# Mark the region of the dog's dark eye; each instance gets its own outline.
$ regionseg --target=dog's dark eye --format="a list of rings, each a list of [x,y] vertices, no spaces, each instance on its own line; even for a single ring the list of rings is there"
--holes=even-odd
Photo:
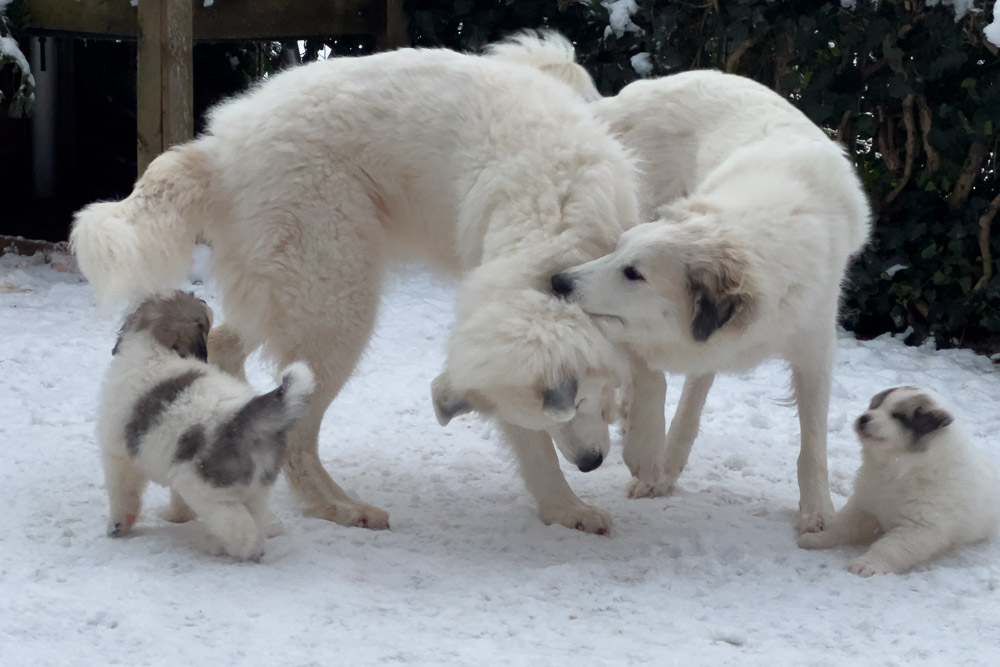
[[[907,417],[905,413],[896,411],[898,412],[892,412],[891,415],[892,418],[898,421],[906,421]]]
[[[630,281],[643,281],[645,280],[641,273],[633,266],[630,265],[625,267],[622,271],[625,278]]]

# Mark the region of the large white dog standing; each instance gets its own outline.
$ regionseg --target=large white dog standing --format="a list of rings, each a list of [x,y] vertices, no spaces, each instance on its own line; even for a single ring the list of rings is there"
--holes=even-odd
[[[351,374],[373,328],[385,264],[393,257],[420,258],[464,279],[446,369],[433,388],[439,420],[473,409],[498,417],[544,520],[595,533],[608,532],[609,516],[579,500],[562,477],[551,439],[583,471],[597,467],[608,450],[609,396],[629,375],[628,361],[579,307],[551,297],[549,275],[612,250],[621,231],[639,222],[633,164],[624,149],[573,90],[530,67],[503,60],[444,51],[407,49],[368,57],[331,59],[279,74],[247,94],[214,109],[207,134],[156,158],[125,201],[89,205],[77,215],[71,240],[82,270],[103,301],[132,300],[181,282],[197,238],[205,238],[213,247],[213,273],[219,283],[226,321],[209,339],[209,359],[238,374],[248,353],[259,346],[279,366],[304,359],[316,374],[317,388],[308,414],[289,435],[286,472],[312,514],[347,525],[388,526],[387,513],[351,499],[323,469],[316,439],[325,409]],[[632,448],[641,436],[663,441],[662,401],[629,437]],[[657,374],[639,365],[634,372],[655,384]],[[173,507],[176,520],[189,514],[179,500]],[[567,42],[553,42],[553,50],[573,53]]]
[[[669,490],[683,470],[698,431],[701,411],[716,372],[744,371],[773,356],[789,361],[801,428],[799,531],[820,531],[833,512],[828,487],[826,443],[827,418],[839,296],[847,264],[868,238],[871,214],[862,187],[845,152],[799,111],[771,90],[747,78],[711,71],[695,71],[627,85],[617,96],[594,102],[594,110],[637,155],[644,175],[640,195],[643,220],[655,220],[624,233],[615,252],[552,277],[552,288],[596,318],[610,338],[626,344],[653,367],[686,375],[685,385],[668,433],[665,454],[651,438],[624,454],[634,475],[632,496],[659,495]],[[593,86],[579,85],[577,77],[564,77],[588,96]]]

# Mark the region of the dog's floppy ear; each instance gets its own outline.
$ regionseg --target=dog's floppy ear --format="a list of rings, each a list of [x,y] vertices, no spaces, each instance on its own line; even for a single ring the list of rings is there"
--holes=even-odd
[[[442,373],[431,382],[432,398],[437,419],[442,426],[446,425],[456,416],[471,412],[473,408],[470,402],[453,389],[446,375]]]
[[[703,342],[740,312],[749,306],[750,297],[745,288],[745,269],[743,260],[735,253],[719,250],[687,264],[687,281],[692,300],[691,334],[697,342]]]
[[[578,382],[576,377],[571,377],[555,387],[542,390],[543,412],[556,422],[563,423],[572,420],[576,414],[576,397],[578,389]]]
[[[918,404],[915,408],[912,416],[909,421],[909,425],[912,431],[919,436],[923,436],[948,425],[954,421],[954,417],[945,410],[938,408],[927,408]]]

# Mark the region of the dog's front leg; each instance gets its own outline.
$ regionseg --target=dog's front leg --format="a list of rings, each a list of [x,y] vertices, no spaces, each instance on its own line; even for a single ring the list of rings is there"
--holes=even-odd
[[[580,500],[569,486],[561,470],[551,438],[543,431],[528,430],[505,422],[498,422],[506,440],[513,448],[517,456],[520,470],[528,490],[535,498],[542,521],[547,524],[557,523],[580,531],[602,535],[610,535],[611,519],[607,513]]]
[[[631,390],[632,398],[626,421],[623,442],[623,458],[633,477],[629,486],[628,495],[633,498],[661,495],[669,490],[669,484],[661,489],[663,462],[665,451],[665,425],[664,408],[666,392],[666,380],[664,372],[650,369],[647,364],[633,355],[630,360],[631,364],[632,385]]]
[[[797,528],[799,533],[822,531],[834,512],[829,490],[827,452],[827,429],[833,354],[835,345],[834,332],[831,328],[825,341],[820,342],[791,362],[792,372],[792,383],[797,406],[801,432],[801,447],[797,468],[800,492],[799,515]],[[823,336],[817,335],[812,341],[822,340]]]
[[[849,571],[862,577],[866,577],[878,574],[901,573],[929,560],[941,552],[947,545],[947,541],[942,537],[946,531],[937,526],[926,526],[904,525],[892,529],[874,543],[866,553],[854,559],[848,566]]]
[[[661,476],[657,482],[645,489],[638,480],[634,480],[630,496],[635,497],[663,495],[669,492],[687,464],[692,447],[699,431],[700,417],[709,391],[714,381],[715,374],[685,377],[681,395],[666,437],[665,459],[661,469]]]

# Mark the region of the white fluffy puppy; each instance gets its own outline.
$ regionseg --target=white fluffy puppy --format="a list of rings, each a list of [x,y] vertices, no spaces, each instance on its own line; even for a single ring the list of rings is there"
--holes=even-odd
[[[148,479],[172,488],[175,516],[191,508],[220,540],[229,556],[257,561],[263,554],[264,537],[280,533],[281,523],[268,509],[268,493],[280,471],[285,447],[285,433],[306,410],[306,402],[313,391],[313,376],[306,364],[294,363],[284,370],[280,387],[258,396],[250,386],[206,363],[206,339],[211,323],[211,311],[203,301],[178,290],[170,294],[148,298],[126,318],[113,351],[113,359],[102,388],[97,429],[110,504],[109,535],[117,538],[129,532],[140,510],[142,492]]]
[[[982,452],[973,446],[939,396],[929,391],[909,386],[888,389],[874,396],[869,407],[854,423],[862,446],[862,464],[858,472],[853,495],[822,532],[800,535],[798,545],[810,549],[829,548],[844,544],[872,544],[868,551],[851,561],[847,570],[864,577],[906,571],[952,548],[977,542],[995,535],[1000,519],[1000,491],[996,469]]]

